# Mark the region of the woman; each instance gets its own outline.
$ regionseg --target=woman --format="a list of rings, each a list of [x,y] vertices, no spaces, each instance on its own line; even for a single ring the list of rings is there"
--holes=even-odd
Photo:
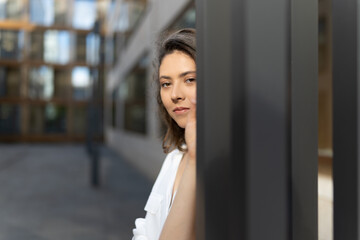
[[[157,98],[161,114],[167,126],[167,131],[163,140],[163,151],[168,154],[164,162],[145,207],[146,217],[137,219],[135,223],[136,227],[133,231],[134,235],[133,240],[183,240],[195,239],[195,206],[196,178],[196,57],[196,38],[194,29],[182,29],[166,37],[159,43],[155,65],[155,79],[158,91]]]

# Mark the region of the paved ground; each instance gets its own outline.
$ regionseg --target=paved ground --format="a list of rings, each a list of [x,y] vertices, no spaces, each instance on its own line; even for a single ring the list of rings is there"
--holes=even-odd
[[[101,164],[102,176],[102,186],[98,189],[91,188],[89,182],[89,161],[84,145],[8,145],[0,144],[0,240],[114,240],[131,239],[135,218],[144,216],[144,205],[151,189],[152,183],[140,174],[115,154],[106,149],[102,150]]]

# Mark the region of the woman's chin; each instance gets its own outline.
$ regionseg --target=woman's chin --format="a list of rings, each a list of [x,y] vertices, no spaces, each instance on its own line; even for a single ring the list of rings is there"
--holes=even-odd
[[[180,122],[176,122],[179,127],[185,129],[186,123]]]

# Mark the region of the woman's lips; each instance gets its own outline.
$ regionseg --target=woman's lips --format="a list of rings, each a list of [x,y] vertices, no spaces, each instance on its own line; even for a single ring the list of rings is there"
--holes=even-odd
[[[177,114],[181,114],[185,113],[189,111],[189,108],[181,107],[177,107],[179,108],[176,108],[172,111]]]

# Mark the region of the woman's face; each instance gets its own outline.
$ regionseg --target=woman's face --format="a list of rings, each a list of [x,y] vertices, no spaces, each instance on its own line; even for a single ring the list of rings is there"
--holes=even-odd
[[[195,102],[196,98],[196,65],[194,60],[188,55],[180,51],[174,51],[174,52],[165,56],[162,61],[159,70],[160,92],[161,99],[164,106],[169,114],[181,128],[185,128],[187,121],[187,116],[192,106],[192,102]]]

